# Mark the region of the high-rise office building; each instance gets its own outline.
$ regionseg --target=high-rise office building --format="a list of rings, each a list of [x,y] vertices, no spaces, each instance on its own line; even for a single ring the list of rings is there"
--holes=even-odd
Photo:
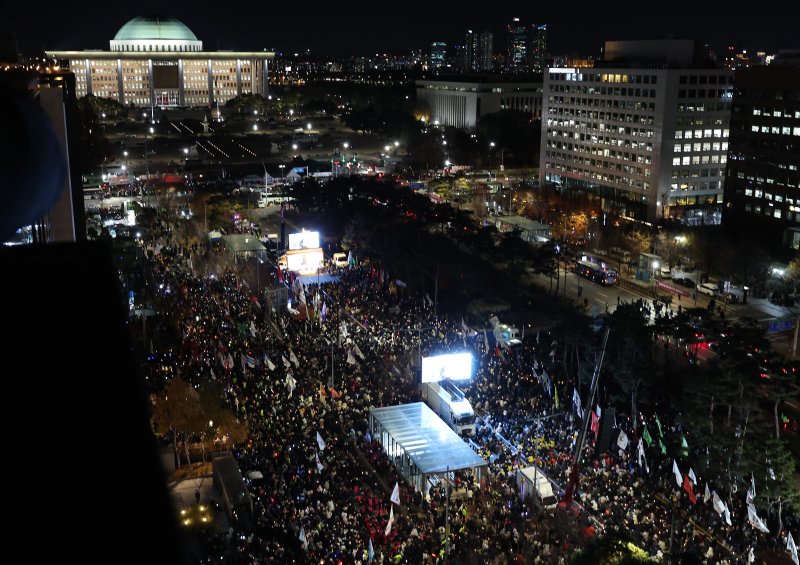
[[[527,54],[529,69],[537,73],[545,71],[547,64],[547,27],[545,23],[541,25],[535,25],[531,26],[530,41]]]
[[[266,94],[268,90],[268,60],[274,56],[274,52],[203,51],[203,44],[187,26],[176,19],[160,17],[137,17],[124,24],[111,42],[109,51],[90,50],[84,51],[47,51],[48,56],[65,62],[75,74],[78,98],[91,93],[95,96],[116,99],[119,103],[153,107],[206,106],[216,102],[221,104],[238,95],[250,93]]]
[[[508,35],[507,46],[508,56],[506,62],[507,68],[511,70],[523,70],[527,64],[527,53],[529,41],[529,35],[527,27],[524,24],[520,23],[520,19],[515,17],[510,25],[508,25]]]
[[[800,66],[782,66],[780,53],[769,67],[740,68],[736,71],[733,96],[729,155],[725,183],[725,207],[723,215],[725,226],[740,232],[745,230],[768,246],[784,245],[794,249],[800,249],[800,133]]]
[[[654,41],[606,42],[603,61],[598,61],[594,68],[551,68],[544,74],[540,181],[567,191],[586,192],[600,199],[603,210],[635,219],[652,221],[667,216],[679,218],[690,224],[720,223],[724,174],[727,157],[733,72],[727,69],[710,68],[699,57],[693,40],[658,40]]]
[[[431,67],[434,69],[440,69],[446,66],[446,42],[433,42],[431,45],[430,59]]]
[[[479,36],[479,47],[476,59],[477,59],[477,70],[487,72],[492,71],[494,67],[493,54],[493,33],[489,31],[482,31]]]

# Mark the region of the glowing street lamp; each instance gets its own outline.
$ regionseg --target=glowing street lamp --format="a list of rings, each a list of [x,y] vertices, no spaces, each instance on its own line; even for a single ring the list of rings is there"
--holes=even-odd
[[[298,145],[297,144],[293,144],[292,147],[293,150],[297,150],[298,149]]]
[[[252,127],[253,131],[258,131],[258,125],[256,124],[255,123]]]

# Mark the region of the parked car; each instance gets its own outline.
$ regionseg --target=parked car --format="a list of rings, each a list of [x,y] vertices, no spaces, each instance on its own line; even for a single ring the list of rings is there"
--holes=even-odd
[[[683,277],[679,277],[681,278],[676,278],[672,280],[677,284],[690,288],[694,288],[697,286],[696,285],[695,281],[689,278]]]
[[[697,287],[698,292],[705,294],[709,296],[716,297],[718,293],[718,286],[714,283],[707,282],[699,285]]]
[[[671,268],[667,266],[662,266],[660,271],[661,277],[666,279],[671,278],[672,274]]]

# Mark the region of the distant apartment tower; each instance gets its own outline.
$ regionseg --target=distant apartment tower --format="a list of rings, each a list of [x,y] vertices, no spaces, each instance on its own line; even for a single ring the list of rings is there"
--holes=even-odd
[[[527,55],[529,69],[537,73],[545,71],[547,65],[547,27],[544,23],[543,25],[533,25],[531,29],[530,38]]]
[[[528,36],[528,30],[524,24],[520,23],[520,19],[515,17],[512,22],[508,27],[507,49],[508,53],[506,65],[509,70],[522,70],[526,67],[527,61],[527,53],[529,41]]]
[[[700,59],[693,40],[655,40],[657,41],[606,41],[603,61],[598,61],[594,68],[551,68],[544,74],[540,181],[565,191],[589,193],[599,199],[603,210],[621,216],[650,221],[669,216],[679,218],[689,224],[720,223],[724,174],[727,157],[733,72],[727,69],[710,68]]]
[[[479,36],[477,58],[476,56],[477,70],[487,72],[492,71],[494,67],[493,54],[493,33],[489,31],[482,31]]]
[[[430,59],[431,67],[435,69],[440,69],[446,66],[446,42],[433,42],[431,45]]]
[[[465,47],[464,56],[463,71],[469,73],[477,70],[477,58],[479,50],[479,35],[472,30],[468,30],[465,37]]]
[[[738,231],[745,230],[769,246],[783,245],[793,249],[800,249],[800,125],[800,66],[782,66],[780,53],[771,66],[737,69],[735,77],[729,155],[725,183],[725,206],[723,218],[726,227]]]

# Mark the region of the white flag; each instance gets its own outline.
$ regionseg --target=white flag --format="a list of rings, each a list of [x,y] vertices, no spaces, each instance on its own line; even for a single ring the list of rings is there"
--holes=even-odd
[[[672,469],[675,476],[678,487],[681,487],[683,483],[683,477],[675,460],[674,458],[673,463],[673,467]]]
[[[638,463],[639,467],[644,466],[645,470],[649,475],[649,467],[647,464],[645,455],[644,446],[642,438],[640,438],[638,443],[637,452]]]
[[[697,479],[695,474],[692,468],[690,466],[690,469],[688,475],[690,479],[695,486],[697,485]]]
[[[764,522],[757,514],[757,512],[753,504],[747,504],[748,512],[748,522],[756,529],[765,533],[770,533],[768,528]]]
[[[621,430],[618,437],[617,444],[620,449],[624,451],[627,448],[629,441],[628,437],[623,430]]]
[[[573,388],[573,406],[575,409],[577,416],[581,419],[583,419],[583,410],[582,410],[580,397],[576,388]]]
[[[356,365],[358,364],[352,352],[348,350],[347,355],[347,363],[352,365]]]
[[[385,536],[388,536],[391,530],[394,519],[393,510],[393,505],[390,510],[390,515],[385,531]]]
[[[483,331],[484,339],[484,345],[487,352],[489,349],[489,345],[487,333],[485,328]]]
[[[374,558],[374,550],[372,540],[372,538],[369,539],[368,548],[368,558],[369,562],[373,562]]]
[[[285,383],[288,390],[288,398],[292,398],[293,390],[295,389],[296,381],[290,373],[288,373],[285,378]]]
[[[711,499],[712,496],[709,488],[708,483],[705,483],[705,488],[703,500],[704,503],[707,503],[709,499]]]
[[[791,532],[789,532],[787,536],[786,543],[786,551],[790,553],[792,559],[795,565],[800,565],[800,561],[798,558],[798,554],[797,547],[793,539]]]
[[[251,337],[256,337],[257,333],[257,331],[253,321],[251,319],[249,330],[250,328]]]
[[[726,508],[725,504],[719,497],[716,492],[717,491],[712,491],[712,496],[713,506],[719,515],[722,515]]]
[[[354,346],[354,351],[357,356],[361,359],[364,360],[365,358],[364,354],[361,351],[357,344],[355,345]]]
[[[399,484],[397,481],[392,492],[390,499],[391,502],[395,504],[400,505],[400,495]]]
[[[724,510],[724,517],[725,521],[728,526],[732,526],[731,517],[729,509],[726,504]]]
[[[343,320],[340,326],[340,331],[341,335],[345,338],[348,337],[348,333],[347,329],[346,324]]]
[[[289,352],[289,358],[296,368],[299,368],[299,361],[291,349]]]
[[[319,453],[315,453],[316,460],[316,464],[318,471],[318,472],[322,472],[322,471],[324,468],[320,461],[318,454]]]
[[[287,368],[290,368],[290,362],[286,359],[285,355],[282,355],[281,357],[283,365]]]
[[[302,544],[304,549],[307,549],[308,545],[308,541],[304,531],[304,529],[301,525],[301,527],[299,535],[299,540],[300,540]]]
[[[316,433],[316,438],[320,451],[324,451],[326,446],[326,445],[322,437],[318,431]]]
[[[225,368],[230,370],[231,369],[232,369],[234,365],[234,361],[232,356],[230,352],[227,355],[225,363]]]
[[[264,355],[264,359],[267,366],[270,371],[275,369],[275,365],[274,365],[269,357],[265,351]]]
[[[746,494],[746,500],[747,504],[752,504],[754,501],[756,495],[754,477],[751,473],[751,484]]]

